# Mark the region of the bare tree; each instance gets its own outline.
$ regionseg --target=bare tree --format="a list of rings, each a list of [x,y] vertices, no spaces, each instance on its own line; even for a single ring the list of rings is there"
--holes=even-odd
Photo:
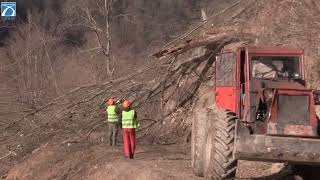
[[[78,13],[76,16],[80,17],[76,22],[71,25],[75,27],[78,26],[85,28],[90,32],[94,33],[95,38],[96,46],[80,52],[85,53],[90,53],[94,52],[97,54],[101,53],[104,57],[104,61],[102,64],[99,62],[99,58],[95,58],[96,62],[97,71],[96,78],[96,83],[101,83],[105,79],[104,75],[106,71],[107,79],[112,79],[113,74],[115,69],[111,65],[113,61],[111,50],[111,31],[110,33],[111,25],[112,4],[116,1],[112,0],[98,0],[93,2],[82,1],[81,6],[74,6],[72,11]],[[79,10],[79,12],[75,11]]]
[[[8,53],[11,60],[12,64],[2,68],[2,71],[9,73],[14,73],[12,80],[17,81],[19,93],[19,99],[23,102],[29,103],[35,106],[44,97],[55,97],[60,95],[57,79],[56,78],[55,69],[52,64],[53,54],[57,54],[54,47],[56,44],[55,37],[46,32],[38,26],[40,21],[38,17],[33,17],[29,11],[27,14],[27,23],[15,28],[14,34],[16,38],[10,41],[10,50]],[[52,85],[55,91],[48,91]]]

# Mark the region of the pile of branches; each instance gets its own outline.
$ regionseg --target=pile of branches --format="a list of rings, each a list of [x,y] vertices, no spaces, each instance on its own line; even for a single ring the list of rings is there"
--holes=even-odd
[[[95,84],[90,84],[75,88],[42,106],[29,111],[20,118],[1,126],[1,142],[5,142],[11,144],[11,146],[16,147],[20,144],[28,145],[27,143],[36,144],[44,142],[55,136],[64,134],[73,140],[85,140],[96,129],[104,125],[105,121],[104,103],[106,98],[111,97],[126,98],[132,101],[134,106],[140,114],[140,119],[144,122],[140,132],[150,131],[150,128],[157,125],[181,108],[191,106],[198,89],[202,83],[210,79],[210,69],[214,63],[215,55],[220,51],[223,46],[237,40],[234,38],[228,38],[222,37],[215,40],[211,40],[210,46],[198,49],[198,53],[195,54],[191,51],[185,54],[190,58],[176,54],[168,56],[164,59],[154,62],[152,66],[141,69],[127,76],[110,80],[99,85]],[[170,100],[174,100],[175,106],[169,110],[163,109]],[[33,148],[26,148],[31,151]],[[145,135],[147,133],[140,133]]]
[[[235,42],[254,39],[254,36],[246,31],[239,32],[239,30],[232,28],[227,29],[217,28],[216,30],[204,35],[188,38],[189,32],[179,38],[182,42],[166,48],[153,55],[158,60],[152,60],[149,66],[138,70],[129,75],[123,77],[111,79],[105,82],[97,84],[89,84],[77,87],[64,94],[61,94],[49,102],[39,107],[29,110],[20,118],[7,122],[2,122],[0,129],[2,133],[0,137],[1,145],[8,144],[8,151],[23,155],[31,152],[40,145],[51,140],[58,139],[63,139],[63,143],[86,141],[92,132],[96,131],[105,124],[105,99],[111,97],[128,99],[133,102],[133,106],[138,112],[142,126],[139,130],[141,136],[154,135],[165,120],[180,116],[184,118],[189,109],[193,106],[199,87],[205,82],[212,79],[214,61],[216,56],[225,45]],[[232,10],[238,3],[223,11]],[[199,27],[204,25],[202,22]],[[242,11],[236,13],[242,13]]]

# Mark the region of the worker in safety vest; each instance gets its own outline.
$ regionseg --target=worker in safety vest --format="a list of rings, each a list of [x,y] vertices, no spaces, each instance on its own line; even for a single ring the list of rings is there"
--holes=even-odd
[[[107,107],[106,112],[107,116],[108,128],[109,126],[108,132],[109,144],[113,146],[117,145],[116,144],[118,131],[118,119],[119,111],[117,108],[113,99],[109,99],[107,102]]]
[[[123,135],[124,149],[125,157],[128,159],[133,159],[136,146],[136,141],[135,130],[139,125],[137,121],[137,113],[132,108],[131,110],[131,105],[129,101],[127,100],[126,100],[121,104],[123,105],[122,116],[121,114],[122,120],[122,129]]]

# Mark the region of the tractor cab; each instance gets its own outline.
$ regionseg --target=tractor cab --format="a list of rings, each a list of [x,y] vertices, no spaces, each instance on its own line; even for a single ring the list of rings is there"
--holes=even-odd
[[[216,58],[216,77],[215,96],[216,102],[219,108],[235,113],[238,119],[236,125],[235,156],[239,159],[245,159],[278,161],[306,162],[310,161],[320,163],[320,142],[318,130],[318,121],[315,110],[315,105],[319,104],[319,94],[315,91],[307,88],[305,80],[303,50],[291,48],[275,47],[266,48],[262,47],[241,47],[234,51],[222,51]],[[309,151],[316,154],[316,158],[310,158],[303,152],[294,150],[307,148],[307,144],[314,149]]]

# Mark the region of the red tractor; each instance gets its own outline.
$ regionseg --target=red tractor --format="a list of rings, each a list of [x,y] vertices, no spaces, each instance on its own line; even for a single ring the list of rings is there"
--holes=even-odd
[[[192,164],[194,172],[198,175],[203,175],[215,180],[235,179],[238,160],[245,160],[279,162],[287,162],[291,164],[320,164],[320,147],[319,122],[314,107],[320,103],[320,93],[313,90],[307,89],[305,79],[303,50],[299,49],[276,47],[271,48],[253,47],[239,47],[236,52],[224,51],[216,57],[215,65],[216,69],[215,76],[215,101],[220,110],[215,116],[203,121],[193,123],[193,127],[192,144]]]

